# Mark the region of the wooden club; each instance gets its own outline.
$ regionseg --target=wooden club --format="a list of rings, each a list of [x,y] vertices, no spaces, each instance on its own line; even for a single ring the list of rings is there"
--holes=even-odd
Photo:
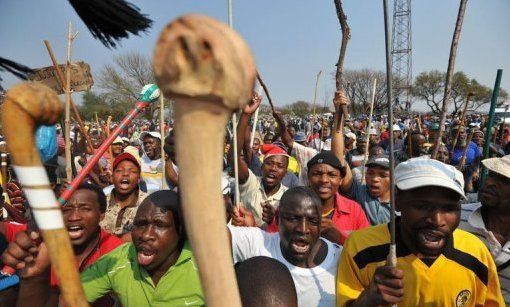
[[[63,105],[55,92],[48,87],[39,83],[29,83],[20,84],[13,87],[7,92],[3,106],[2,118],[8,151],[11,153],[14,167],[31,207],[36,222],[42,233],[43,239],[47,244],[51,260],[61,284],[61,289],[64,299],[69,306],[88,306],[82,287],[73,251],[68,233],[65,227],[59,204],[51,188],[38,151],[35,144],[34,132],[38,125],[42,124],[51,125],[57,122],[63,110]]]
[[[234,273],[230,248],[225,223],[225,207],[221,192],[221,181],[223,146],[226,125],[232,112],[240,108],[251,99],[257,73],[254,60],[249,48],[242,38],[227,26],[209,17],[198,15],[187,15],[172,21],[162,32],[157,43],[153,63],[156,80],[165,97],[169,97],[175,101],[176,157],[180,169],[179,176],[179,185],[186,228],[197,262],[208,306],[241,306]]]

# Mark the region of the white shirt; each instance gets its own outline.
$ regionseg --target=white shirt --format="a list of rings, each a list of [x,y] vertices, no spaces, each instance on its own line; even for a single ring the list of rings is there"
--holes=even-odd
[[[300,168],[299,179],[301,184],[308,187],[308,173],[307,164],[314,156],[318,154],[318,150],[308,147],[304,146],[298,143],[294,142],[292,152],[291,150],[291,155],[295,157],[299,164]]]
[[[147,186],[147,191],[149,194],[156,191],[164,189],[162,187],[163,166],[161,162],[161,159],[151,160],[148,156],[144,154],[141,158],[141,175],[142,179],[146,182]]]
[[[500,281],[501,292],[507,306],[510,306],[510,241],[508,241],[502,246],[491,231],[487,230],[481,214],[481,203],[471,203],[462,205],[461,220],[459,228],[469,232],[477,236],[487,247],[492,255],[498,269],[498,274]]]
[[[252,171],[248,169],[249,173],[247,181],[239,186],[240,193],[240,197],[241,201],[245,207],[252,212],[253,212],[256,224],[259,226],[263,225],[262,214],[263,210],[262,203],[266,202],[271,205],[274,209],[278,208],[280,200],[283,194],[288,188],[281,183],[277,192],[270,196],[266,195],[261,178],[254,175]]]
[[[339,258],[343,247],[321,238],[327,245],[328,249],[327,256],[321,264],[312,268],[303,268],[295,266],[287,261],[282,254],[280,246],[280,238],[279,233],[268,233],[258,228],[252,227],[239,227],[229,226],[232,237],[232,245],[234,262],[239,262],[257,256],[265,256],[273,258],[284,264],[289,270],[295,283],[298,300],[298,306],[304,307],[321,306],[336,306],[336,278]]]

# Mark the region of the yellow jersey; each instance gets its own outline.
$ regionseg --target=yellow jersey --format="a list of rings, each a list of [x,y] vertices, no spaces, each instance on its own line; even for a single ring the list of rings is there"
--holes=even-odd
[[[452,306],[456,307],[475,306],[504,306],[499,283],[496,267],[490,253],[480,240],[471,234],[459,229],[455,230],[446,245],[444,252],[429,266],[410,251],[400,237],[399,228],[400,219],[397,219],[396,228],[397,267],[404,271],[404,296],[398,306]],[[363,290],[368,288],[377,267],[385,265],[389,249],[390,236],[388,224],[382,224],[354,232],[348,237],[345,243],[339,264],[337,279],[337,306],[346,306],[351,301],[356,300]]]

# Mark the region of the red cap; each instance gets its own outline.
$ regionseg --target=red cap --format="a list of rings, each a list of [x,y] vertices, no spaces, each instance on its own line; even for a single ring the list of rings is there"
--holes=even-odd
[[[264,160],[272,156],[279,155],[289,157],[289,156],[285,150],[278,146],[273,144],[264,144],[260,146],[260,150],[263,155],[264,155]]]
[[[112,170],[116,170],[115,169],[119,163],[125,160],[128,160],[134,163],[138,168],[139,169],[141,168],[139,163],[137,159],[131,154],[127,152],[124,152],[117,156],[113,162],[113,165]]]

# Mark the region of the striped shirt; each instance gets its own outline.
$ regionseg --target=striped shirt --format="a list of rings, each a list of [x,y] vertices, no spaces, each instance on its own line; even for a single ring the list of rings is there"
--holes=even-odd
[[[491,231],[487,230],[481,214],[481,203],[473,203],[462,205],[460,228],[469,232],[475,235],[487,246],[495,261],[498,271],[500,281],[501,291],[507,306],[510,306],[510,241],[508,241],[502,246]]]

